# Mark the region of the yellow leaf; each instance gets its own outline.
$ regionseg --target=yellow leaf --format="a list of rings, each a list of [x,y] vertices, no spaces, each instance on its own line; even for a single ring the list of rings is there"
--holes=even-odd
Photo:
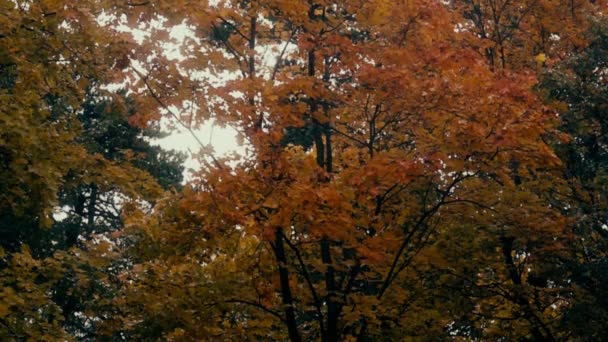
[[[546,55],[543,53],[539,53],[535,58],[536,62],[540,64],[543,64],[546,60]]]

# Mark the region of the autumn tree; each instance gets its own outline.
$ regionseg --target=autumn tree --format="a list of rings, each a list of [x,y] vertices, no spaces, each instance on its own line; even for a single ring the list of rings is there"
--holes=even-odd
[[[157,123],[143,129],[132,125],[128,119],[137,113],[132,99],[120,94],[114,96],[110,93],[97,90],[88,93],[81,111],[77,116],[83,127],[75,142],[84,145],[89,153],[101,156],[106,160],[114,162],[119,166],[134,167],[137,171],[142,170],[153,176],[162,187],[168,190],[179,188],[181,183],[185,156],[150,144],[149,140],[163,137]],[[120,214],[121,204],[125,199],[120,184],[112,180],[112,175],[98,182],[87,183],[83,176],[74,170],[66,176],[66,180],[70,185],[60,189],[59,208],[67,216],[56,223],[50,238],[55,239],[56,249],[65,249],[76,245],[79,234],[102,233],[119,229],[123,224]],[[99,173],[103,170],[83,170],[87,173]]]
[[[602,10],[601,1],[511,1],[263,0],[185,1],[0,1],[0,292],[0,337],[9,339],[156,340],[301,340],[496,339],[549,341],[598,337],[604,318],[600,285],[604,279],[603,172],[602,114],[605,29],[599,23],[587,37],[581,34]],[[145,141],[163,116],[196,136],[201,167],[178,193],[162,191],[179,183],[180,157],[161,152]],[[247,153],[217,157],[195,130],[210,120],[234,128]],[[103,91],[111,83],[124,85],[125,94]],[[55,223],[53,214],[61,206],[68,218]],[[582,318],[590,324],[577,328]]]
[[[300,340],[387,339],[416,334],[407,306],[419,292],[412,275],[424,254],[442,236],[464,230],[484,232],[500,253],[481,263],[497,263],[498,267],[487,271],[507,284],[509,312],[525,314],[516,337],[550,338],[552,333],[526,290],[521,287],[521,252],[545,248],[541,236],[562,236],[563,221],[542,196],[540,178],[552,176],[560,161],[541,137],[555,126],[554,115],[530,92],[536,78],[524,69],[494,73],[486,58],[470,43],[471,35],[454,29],[463,19],[437,1],[333,1],[313,3],[302,1],[226,1],[215,4],[189,3],[179,7],[158,0],[133,7],[127,19],[151,32],[141,48],[156,50],[151,59],[132,57],[140,88],[146,88],[150,109],[159,107],[170,116],[196,124],[209,119],[235,127],[252,152],[247,156],[224,159],[212,157],[179,197],[165,202],[153,216],[131,213],[128,227],[139,242],[131,252],[139,264],[124,274],[125,293],[118,302],[129,315],[120,333],[136,338],[177,338],[240,337]],[[192,33],[180,50],[185,58],[175,61],[163,56],[169,29],[180,23]],[[446,315],[431,321],[439,327],[449,327],[454,318]],[[229,81],[213,82],[213,76],[232,71]],[[307,127],[299,138],[288,137],[298,127]],[[161,289],[160,301],[145,300]],[[490,312],[502,303],[490,301]]]
[[[469,42],[478,48],[493,69],[516,68],[514,69],[527,68],[534,69],[537,63],[541,65],[565,58],[572,49],[580,48],[586,44],[583,34],[587,28],[589,16],[597,15],[606,4],[601,1],[577,0],[564,0],[554,1],[538,0],[522,1],[500,0],[456,0],[450,2],[450,7],[461,14],[465,20],[460,23],[458,29],[463,31],[472,33],[475,37]]]
[[[98,204],[90,205],[93,191],[85,191],[82,186],[98,185],[98,194],[111,198],[109,191],[120,192],[124,203],[133,200],[150,200],[162,192],[154,178],[143,170],[153,168],[156,160],[168,175],[164,177],[166,187],[180,181],[179,157],[163,163],[158,156],[163,153],[143,141],[142,129],[134,129],[127,125],[128,117],[124,98],[107,93],[102,101],[100,92],[91,92],[100,86],[121,80],[121,69],[110,69],[122,56],[120,34],[101,28],[96,18],[99,9],[94,2],[2,1],[0,7],[0,190],[0,337],[4,340],[53,340],[83,337],[82,332],[90,330],[92,317],[99,313],[82,312],[85,305],[98,300],[106,290],[100,279],[108,277],[107,262],[100,255],[112,255],[110,245],[99,235],[92,239],[82,224],[74,224],[75,216],[95,221],[105,206]],[[53,218],[59,207],[64,209],[73,204],[74,216],[68,215],[68,221],[57,221]],[[73,203],[67,194],[89,197],[89,210],[78,210],[80,202]],[[79,326],[74,318],[79,313],[86,326]],[[85,250],[68,249],[78,241]],[[109,129],[114,129],[109,140],[103,135]],[[118,149],[135,149],[137,154]]]
[[[103,239],[109,233],[118,234],[124,225],[121,215],[122,206],[133,198],[135,194],[140,194],[150,207],[158,195],[142,188],[136,192],[125,192],[121,172],[128,172],[141,177],[144,182],[157,183],[169,191],[181,187],[184,156],[150,144],[149,140],[163,136],[157,124],[142,129],[129,123],[129,118],[136,113],[132,99],[120,94],[88,90],[81,112],[77,116],[82,125],[82,130],[75,142],[86,147],[88,153],[100,155],[106,160],[117,164],[114,173],[106,173],[95,166],[81,171],[72,170],[65,176],[67,185],[60,188],[59,204],[61,219],[56,221],[50,229],[41,231],[36,237],[38,247],[32,251],[35,255],[48,256],[76,247],[87,249],[92,240]],[[84,257],[71,260],[88,268],[89,282],[83,287],[82,270],[74,269],[66,270],[61,280],[53,289],[53,299],[61,308],[65,319],[64,327],[74,335],[87,334],[92,337],[95,333],[94,319],[102,310],[98,305],[102,297],[110,297],[117,287],[102,286],[101,279],[109,279],[129,261],[120,259],[112,260],[108,270],[88,266]],[[86,174],[99,174],[92,182],[88,182]],[[98,297],[92,302],[90,296]]]
[[[439,297],[445,298],[442,303],[460,317],[449,323],[449,335],[482,338],[486,337],[529,338],[539,340],[560,340],[570,338],[572,329],[564,326],[562,318],[569,306],[577,301],[572,295],[571,278],[565,270],[571,262],[571,247],[576,241],[569,227],[564,221],[562,228],[547,232],[554,241],[534,237],[538,232],[507,234],[501,229],[493,230],[483,226],[475,235],[466,234],[466,226],[459,228],[457,237],[447,235],[440,238],[437,244],[441,249],[429,249],[428,253],[443,255],[436,263],[423,254],[425,265],[417,274],[436,290],[426,291],[427,297],[417,303]],[[589,2],[574,5],[575,11],[566,12],[566,4],[561,2],[543,3],[539,1],[529,3],[492,1],[468,2],[452,2],[451,9],[461,11],[463,19],[459,25],[461,32],[474,33],[473,46],[478,46],[493,70],[498,73],[514,72],[534,74],[552,66],[558,60],[569,57],[572,52],[586,45],[586,37],[581,33],[589,25],[588,16],[601,13],[602,7]],[[521,182],[519,160],[515,157],[511,162],[511,177],[518,190],[532,191],[538,199],[527,202],[554,208],[544,215],[553,216],[550,211],[560,211],[564,204],[563,199],[567,186],[560,174],[561,167],[555,168],[548,174],[532,176],[533,182]],[[542,136],[549,143],[554,139],[558,142],[568,140],[563,133],[549,129]],[[553,27],[544,33],[551,37],[539,46],[534,27]],[[523,228],[528,223],[512,221],[507,225]],[[503,56],[499,65],[491,56]],[[500,18],[504,19],[504,28],[499,27]],[[462,263],[463,258],[471,258],[472,262]],[[516,211],[522,215],[526,209],[521,208]],[[517,26],[511,21],[519,16]],[[437,305],[431,305],[428,310],[432,312]],[[531,215],[524,213],[527,221]],[[483,272],[471,271],[483,268]],[[484,49],[483,41],[489,43]]]

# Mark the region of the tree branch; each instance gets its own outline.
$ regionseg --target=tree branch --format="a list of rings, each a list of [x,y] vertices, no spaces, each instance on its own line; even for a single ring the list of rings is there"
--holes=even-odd
[[[182,127],[186,129],[199,145],[202,149],[206,147],[191,128],[182,121],[177,114],[166,105],[156,93],[148,81],[146,76],[141,72],[134,67],[132,68],[137,75],[138,75],[146,87],[148,91],[154,100],[174,118]],[[223,167],[215,157],[213,154],[209,153],[209,155],[214,163],[219,169],[223,169]]]
[[[281,320],[281,322],[285,323],[285,319],[277,312],[270,309],[266,307],[260,303],[237,299],[231,299],[224,302],[228,303],[245,304],[259,309],[274,316],[280,320]]]

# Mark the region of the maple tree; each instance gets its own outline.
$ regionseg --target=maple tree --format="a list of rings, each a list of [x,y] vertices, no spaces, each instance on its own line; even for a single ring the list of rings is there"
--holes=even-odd
[[[474,46],[485,56],[491,68],[507,68],[514,69],[529,68],[534,69],[534,64],[551,64],[556,60],[560,60],[566,57],[569,52],[585,45],[584,33],[587,29],[589,16],[599,15],[606,3],[599,1],[577,0],[546,1],[542,0],[521,1],[501,0],[455,0],[450,3],[451,7],[462,14],[465,19],[458,29],[474,33],[474,38],[469,42]]]
[[[424,270],[428,274],[440,273],[442,278],[433,278],[433,284],[440,290],[432,291],[430,295],[450,297],[450,301],[459,303],[463,301],[468,304],[456,309],[461,316],[450,324],[453,333],[481,338],[485,336],[506,337],[510,339],[531,338],[538,340],[565,340],[571,338],[574,331],[584,331],[592,337],[594,328],[573,329],[572,323],[567,323],[571,305],[578,307],[577,288],[571,283],[575,277],[572,267],[578,263],[572,246],[576,244],[572,230],[573,221],[569,221],[560,234],[556,229],[552,235],[554,242],[543,240],[528,241],[523,233],[508,237],[501,236],[499,241],[492,243],[491,235],[480,234],[476,236],[462,234],[463,240],[455,239],[458,245],[479,248],[479,254],[468,254],[471,258],[484,260],[480,263],[461,263],[462,251],[447,249],[445,257],[451,266],[447,269],[443,266]],[[490,57],[497,54],[502,44],[506,52],[500,66],[503,70],[534,70],[533,63],[537,63],[537,71],[552,67],[560,59],[571,58],[571,49],[578,49],[587,44],[582,33],[590,22],[580,18],[599,10],[592,3],[582,2],[574,6],[574,2],[569,3],[576,11],[566,12],[566,4],[558,2],[548,3],[530,2],[530,13],[521,12],[521,3],[489,2],[465,2],[469,7],[464,16],[469,19],[473,15],[489,18],[486,34],[476,31],[476,36],[493,41],[485,54],[491,66],[495,65]],[[533,41],[526,43],[518,34],[525,34],[530,27],[523,18],[514,25],[506,18],[507,25],[504,29],[506,39],[497,42],[498,33],[488,33],[500,29],[493,23],[491,11],[507,13],[511,10],[534,17],[527,20],[539,20],[545,34],[552,39],[543,41],[542,47]],[[533,191],[546,199],[551,207],[567,216],[571,216],[569,200],[565,199],[569,181],[553,177],[537,182],[541,187]],[[554,141],[559,152],[567,139],[562,135]],[[577,168],[571,159],[561,156],[566,168]],[[472,265],[484,269],[484,273],[470,274]],[[534,43],[536,47],[530,51],[523,50],[528,43]],[[569,18],[559,14],[567,13],[576,25],[569,24]],[[519,170],[519,160],[512,160],[513,166]],[[561,131],[570,134],[574,132],[561,126]],[[533,8],[538,6],[543,10],[534,14]],[[547,132],[543,139],[550,140],[551,133]],[[581,318],[580,311],[570,317]],[[602,320],[599,315],[591,326]],[[497,277],[500,273],[506,274],[505,278]],[[483,26],[473,25],[478,31]],[[447,242],[439,242],[445,248]],[[515,182],[520,181],[516,173]],[[578,217],[576,225],[582,223]],[[579,171],[586,172],[583,166]]]
[[[0,207],[2,223],[0,333],[13,339],[206,340],[301,340],[496,339],[549,341],[596,337],[605,317],[599,285],[605,280],[601,193],[603,179],[602,108],[605,31],[589,17],[602,17],[600,1],[419,0],[401,1],[372,0],[314,1],[293,0],[155,1],[129,2],[105,0],[77,2],[1,2],[0,22],[8,25],[0,31],[0,99],[2,106]],[[162,116],[192,133],[209,120],[235,129],[247,152],[219,157],[198,136],[200,168],[178,192],[162,192],[179,181],[180,160],[147,145],[142,135],[154,130]],[[69,220],[53,224],[52,213],[58,204],[70,208]],[[100,84],[121,83],[128,95],[101,91]],[[593,314],[588,327],[578,328],[576,322]],[[119,209],[111,208],[118,195],[126,198]],[[40,247],[63,238],[61,246]]]
[[[563,240],[564,220],[548,207],[549,201],[541,195],[547,185],[537,179],[555,176],[560,162],[541,137],[556,127],[554,116],[531,91],[536,79],[531,71],[514,69],[495,73],[483,55],[470,46],[471,35],[453,29],[461,18],[435,1],[399,3],[376,1],[318,3],[269,1],[265,2],[223,2],[215,5],[192,4],[179,8],[160,2],[138,7],[131,15],[139,20],[161,16],[178,19],[197,35],[182,48],[185,57],[179,61],[162,59],[163,42],[152,33],[142,46],[156,49],[155,60],[139,60],[134,67],[154,106],[179,108],[187,101],[203,109],[187,119],[201,122],[209,118],[233,126],[251,147],[251,156],[231,160],[213,159],[177,200],[149,219],[132,213],[129,225],[140,235],[141,264],[125,275],[129,280],[123,301],[136,325],[129,329],[133,336],[239,336],[244,332],[256,337],[335,340],[350,337],[362,339],[415,332],[403,326],[407,304],[415,292],[405,280],[423,256],[434,258],[425,248],[463,225],[483,233],[499,251],[482,262],[511,291],[503,305],[493,297],[485,310],[495,312],[506,305],[515,317],[523,313],[518,335],[542,339],[554,336],[521,281],[527,261],[513,260],[518,255],[553,249],[540,241],[545,236],[556,236],[555,250]],[[184,291],[139,310],[128,309],[164,283]],[[204,72],[215,74],[232,69],[238,76],[219,84],[186,76]],[[453,317],[442,317],[434,323],[446,327]],[[266,51],[276,51],[270,64],[263,58]]]

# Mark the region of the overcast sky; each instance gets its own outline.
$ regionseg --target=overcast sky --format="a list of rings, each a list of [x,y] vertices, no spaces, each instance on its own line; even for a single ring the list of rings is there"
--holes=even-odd
[[[237,144],[235,130],[228,127],[224,128],[215,126],[210,122],[208,122],[199,129],[195,130],[196,137],[203,143],[212,145],[215,151],[215,156],[218,157],[234,152],[244,154],[245,148]],[[197,169],[200,165],[191,155],[198,152],[200,148],[198,143],[192,134],[179,125],[173,125],[177,127],[170,131],[171,133],[168,137],[152,141],[152,143],[158,145],[167,150],[175,150],[188,153],[188,158],[185,165],[185,180],[189,180],[189,169]],[[183,44],[186,37],[194,34],[186,25],[182,24],[172,28],[170,35],[171,41],[166,43],[166,56],[171,59],[178,60],[185,58],[180,54],[180,45]],[[120,31],[128,31],[132,33],[135,39],[141,41],[148,33],[142,30],[134,29],[126,26],[117,28]],[[211,79],[215,77],[211,75],[205,75]],[[218,79],[214,81],[222,82],[224,80]],[[161,123],[162,128],[168,126]]]
[[[206,144],[211,144],[215,151],[214,155],[218,157],[233,152],[244,154],[244,147],[238,145],[236,141],[236,134],[234,130],[230,128],[221,128],[208,123],[203,126],[200,130],[194,131],[199,140]],[[198,169],[199,163],[191,157],[191,153],[197,153],[200,147],[195,139],[190,132],[188,132],[183,129],[176,129],[167,137],[152,142],[168,150],[174,149],[175,150],[186,152],[189,156],[185,166],[185,176],[186,180],[189,178],[188,169]]]

